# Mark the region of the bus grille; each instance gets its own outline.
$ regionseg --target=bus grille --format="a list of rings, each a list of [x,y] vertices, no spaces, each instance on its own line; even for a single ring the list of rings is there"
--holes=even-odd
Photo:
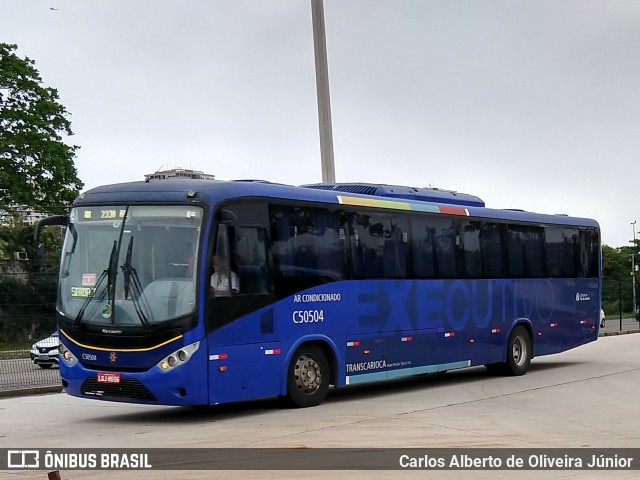
[[[157,397],[139,381],[136,379],[122,379],[120,384],[106,384],[97,382],[97,377],[93,376],[86,379],[81,388],[83,394],[106,399],[112,398],[116,400],[133,400],[155,402],[157,401]]]

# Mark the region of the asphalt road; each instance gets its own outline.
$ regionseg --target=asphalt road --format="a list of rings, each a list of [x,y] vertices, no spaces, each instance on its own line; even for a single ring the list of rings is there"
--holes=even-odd
[[[307,409],[284,409],[275,399],[204,408],[159,407],[111,403],[79,399],[60,394],[0,399],[0,448],[28,448],[83,447],[110,448],[173,447],[262,447],[307,448],[336,447],[460,448],[495,447],[507,449],[520,448],[607,448],[640,447],[640,335],[615,335],[561,354],[534,359],[528,373],[521,377],[493,377],[481,366],[444,375],[352,387],[332,392],[321,406]],[[472,472],[450,471],[173,471],[123,471],[61,471],[63,480],[84,479],[207,479],[211,478],[274,479],[378,478],[499,479],[596,478],[625,479],[638,478],[638,471],[476,471]],[[46,478],[46,472],[0,472],[0,477],[18,480]]]

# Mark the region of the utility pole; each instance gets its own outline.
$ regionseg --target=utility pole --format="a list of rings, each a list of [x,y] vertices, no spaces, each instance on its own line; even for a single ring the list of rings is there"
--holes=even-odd
[[[637,321],[638,317],[636,311],[637,307],[636,298],[636,284],[635,277],[636,273],[635,266],[635,250],[636,246],[635,227],[636,221],[631,222],[633,230],[633,244],[631,257],[632,267],[632,273],[631,271],[632,279],[633,305],[633,314]]]
[[[322,179],[323,183],[335,183],[335,173],[332,132],[331,116],[328,74],[326,41],[324,15],[323,0],[311,0],[315,61],[317,96],[319,124],[321,157]]]

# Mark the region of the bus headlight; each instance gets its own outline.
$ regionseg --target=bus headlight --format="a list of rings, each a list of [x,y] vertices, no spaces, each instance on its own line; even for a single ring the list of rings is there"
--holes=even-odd
[[[157,365],[162,371],[169,371],[187,362],[191,357],[199,348],[199,341],[194,343],[183,347],[170,354],[161,360]]]
[[[67,365],[72,366],[76,364],[78,360],[72,352],[61,342],[60,343],[58,348],[59,352],[59,356]]]

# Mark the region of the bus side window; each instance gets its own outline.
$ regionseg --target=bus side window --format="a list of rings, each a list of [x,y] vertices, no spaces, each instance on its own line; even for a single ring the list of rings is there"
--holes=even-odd
[[[351,251],[353,260],[354,274],[357,278],[402,278],[407,275],[408,241],[408,221],[402,218],[373,214],[363,214],[355,213],[351,219],[351,228],[352,236]]]
[[[584,229],[579,231],[579,276],[585,278],[596,278],[598,275],[598,261],[599,241],[597,231],[593,229]]]
[[[504,226],[498,223],[483,222],[480,233],[480,241],[482,265],[482,270],[484,278],[500,278],[505,276],[505,264],[503,252],[504,236]]]
[[[551,226],[546,228],[545,233],[548,272],[551,277],[562,278],[566,278],[576,276],[575,261],[575,245],[578,235],[578,229],[562,227]]]
[[[508,225],[507,230],[507,244],[508,276],[513,277],[539,278],[545,276],[544,251],[544,230],[540,227]]]
[[[267,275],[267,268],[266,241],[265,243],[266,234],[265,230],[261,228],[247,227],[235,227],[234,255],[234,264],[237,268],[241,286],[240,291],[241,294],[267,294],[269,290]]]
[[[273,205],[270,211],[274,287],[276,295],[281,298],[291,295],[302,290],[342,279],[345,271],[345,257],[344,244],[346,236],[340,211]]]
[[[482,266],[480,233],[482,224],[476,221],[472,221],[468,222],[463,222],[462,236],[463,240],[465,272],[467,278],[481,278],[483,274]]]
[[[511,277],[527,277],[525,243],[525,233],[524,229],[509,225],[507,232],[508,275]]]
[[[457,259],[458,255],[459,239],[456,222],[450,218],[433,219],[434,233],[434,240],[436,259],[436,272],[439,277],[448,278],[457,278],[459,269]]]
[[[434,242],[434,231],[428,220],[423,218],[418,217],[411,219],[411,249],[413,261],[414,274],[419,278],[431,278],[435,277],[435,273],[436,267],[435,263]]]

